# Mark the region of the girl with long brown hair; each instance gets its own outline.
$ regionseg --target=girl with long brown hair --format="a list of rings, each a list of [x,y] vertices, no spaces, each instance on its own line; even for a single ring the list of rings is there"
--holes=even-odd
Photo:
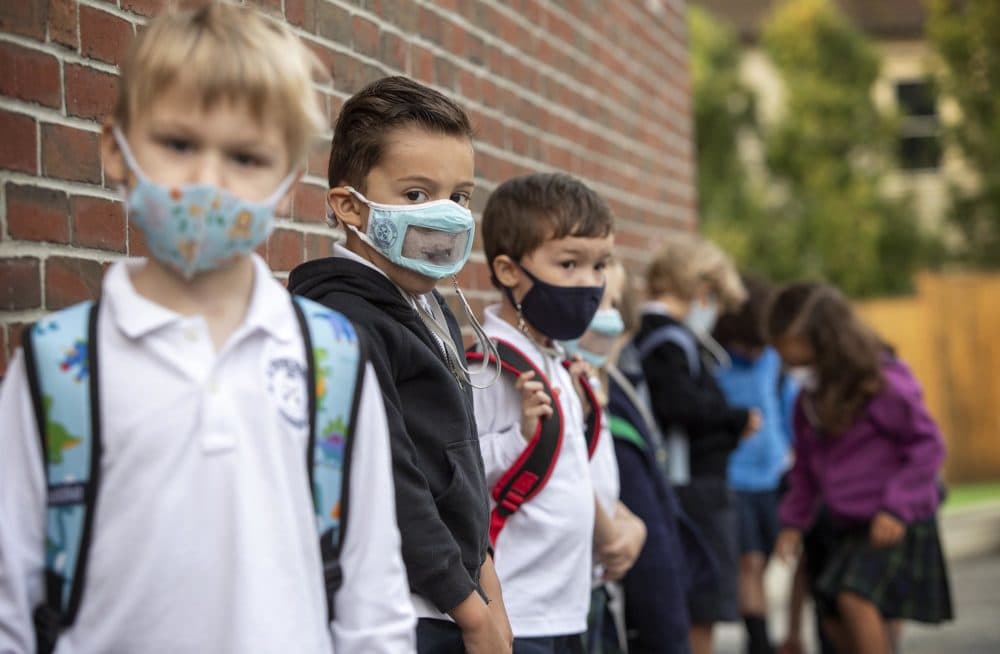
[[[800,283],[785,287],[772,302],[767,321],[768,337],[802,383],[803,390],[794,412],[795,462],[789,477],[790,488],[779,509],[782,528],[775,551],[786,560],[795,557],[804,531],[813,524],[819,504],[826,506],[834,536],[826,560],[809,567],[819,571],[813,580],[814,595],[824,615],[824,627],[838,651],[865,654],[887,654],[893,650],[890,621],[911,620],[934,623],[952,618],[950,594],[935,518],[940,499],[938,475],[945,454],[940,432],[924,405],[920,387],[908,369],[880,339],[855,316],[847,300],[834,288],[824,284]]]

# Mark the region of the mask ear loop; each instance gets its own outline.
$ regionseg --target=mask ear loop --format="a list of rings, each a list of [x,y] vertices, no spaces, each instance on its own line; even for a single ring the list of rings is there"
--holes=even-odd
[[[467,378],[468,383],[475,389],[484,389],[493,385],[500,377],[502,370],[500,363],[500,356],[494,342],[489,338],[476,318],[466,298],[458,285],[457,276],[452,276],[452,284],[460,301],[485,357],[476,370],[471,370],[464,365],[464,356],[458,359],[458,364]],[[486,374],[491,366],[495,368],[494,373],[490,381],[483,385],[476,384],[471,380],[474,375]]]

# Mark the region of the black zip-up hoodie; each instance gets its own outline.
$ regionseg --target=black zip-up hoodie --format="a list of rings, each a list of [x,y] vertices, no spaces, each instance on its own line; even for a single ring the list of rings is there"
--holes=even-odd
[[[489,502],[473,411],[471,388],[455,379],[436,341],[415,310],[386,276],[362,263],[345,258],[333,257],[304,263],[291,271],[289,290],[345,314],[363,335],[383,394],[390,432],[397,514],[402,543],[402,554],[412,591],[432,602],[440,611],[450,611],[474,591],[482,592],[478,579],[488,548]],[[434,292],[459,353],[464,352],[458,324],[441,296]],[[364,497],[354,497],[352,510],[363,510]]]
[[[642,365],[650,393],[653,412],[664,434],[674,425],[684,428],[689,440],[690,473],[693,478],[726,479],[729,453],[738,445],[741,433],[747,422],[749,413],[747,409],[730,406],[708,366],[702,365],[696,375],[690,370],[686,355],[680,346],[669,342],[655,349],[643,360]],[[653,313],[644,313],[634,342],[640,343],[651,333],[667,325],[685,326],[670,316]],[[699,343],[699,354],[703,360],[710,356]]]

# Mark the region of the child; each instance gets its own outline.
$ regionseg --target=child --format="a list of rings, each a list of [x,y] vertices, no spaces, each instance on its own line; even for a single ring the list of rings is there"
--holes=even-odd
[[[635,340],[650,393],[652,409],[661,431],[667,434],[670,447],[672,480],[684,511],[694,520],[712,548],[719,567],[720,583],[712,587],[696,587],[689,596],[692,650],[697,654],[712,652],[712,623],[737,619],[737,563],[738,555],[736,515],[726,478],[728,457],[740,439],[757,431],[762,423],[758,409],[730,407],[713,375],[714,363],[707,347],[714,344],[709,335],[721,308],[739,306],[745,292],[730,260],[714,245],[695,236],[677,235],[670,238],[654,259],[647,272],[647,290],[650,300],[643,308],[641,323]]]
[[[79,652],[410,652],[413,624],[394,514],[387,426],[373,370],[365,367],[347,444],[351,471],[342,493],[362,500],[348,513],[340,557],[343,574],[330,625],[310,482],[312,472],[304,461],[310,442],[307,363],[306,344],[290,297],[253,250],[270,232],[276,206],[286,201],[325,118],[310,84],[322,66],[288,29],[244,8],[214,3],[196,11],[169,13],[154,20],[140,33],[123,67],[118,107],[101,135],[107,178],[124,186],[131,223],[142,231],[154,257],[110,266],[88,340],[77,343],[90,361],[66,360],[61,384],[71,392],[47,396],[37,418],[50,420],[40,443],[29,387],[39,396],[37,350],[17,354],[0,394],[0,608],[0,651],[36,651],[31,612],[38,620],[38,651]],[[54,424],[51,418],[80,381],[93,388],[93,435],[77,436],[90,420]],[[90,504],[78,567],[63,566],[60,553],[44,572],[46,548],[62,547],[82,501]],[[73,459],[84,446],[94,453],[82,500],[71,482],[52,487],[52,465]],[[74,307],[38,323],[25,342],[44,343],[46,334],[80,312]],[[343,339],[354,333],[339,316],[310,303],[303,305],[339,326]],[[60,574],[76,578],[66,606]],[[340,435],[320,444],[339,454]]]
[[[397,512],[402,536],[402,551],[419,620],[417,634],[419,652],[462,652],[497,652],[508,651],[509,629],[491,556],[487,556],[488,500],[459,328],[444,299],[433,289],[440,279],[456,275],[468,260],[475,225],[468,206],[475,181],[470,123],[462,108],[436,91],[401,76],[374,81],[346,102],[336,123],[330,157],[328,202],[334,219],[345,227],[346,243],[335,247],[334,256],[303,264],[292,271],[288,285],[294,291],[344,313],[362,328],[384,394],[392,439]]]
[[[935,518],[940,499],[938,475],[945,454],[942,438],[924,405],[920,388],[908,369],[854,315],[849,303],[831,286],[804,283],[791,285],[778,294],[768,316],[768,336],[788,365],[800,367],[803,390],[795,412],[795,462],[789,477],[789,489],[780,507],[781,530],[775,552],[788,559],[794,556],[820,502],[827,508],[833,533],[831,549],[814,583],[816,598],[826,616],[825,627],[838,651],[886,654],[894,650],[889,621],[901,619],[935,623],[952,618],[950,594]]]
[[[746,626],[749,654],[768,654],[773,651],[769,638],[766,621],[767,609],[764,587],[764,573],[778,530],[777,512],[779,483],[787,461],[791,439],[789,426],[784,417],[782,387],[790,377],[783,374],[779,355],[766,344],[763,332],[763,317],[769,298],[770,288],[764,281],[751,277],[742,277],[749,296],[738,311],[724,314],[715,327],[714,338],[725,348],[731,359],[731,366],[720,369],[716,376],[729,404],[759,407],[763,419],[761,428],[741,442],[729,458],[728,471],[729,486],[734,490],[739,523],[740,564],[739,589],[740,610]]]
[[[488,485],[492,489],[539,441],[533,435],[555,425],[562,443],[549,458],[547,470],[514,479],[541,479],[532,496],[527,487],[517,487],[531,497],[509,515],[507,499],[493,508],[497,572],[504,587],[516,654],[582,652],[590,596],[595,497],[588,462],[588,444],[601,412],[577,382],[583,366],[563,367],[564,354],[554,341],[577,338],[584,332],[600,304],[604,283],[604,270],[613,245],[612,216],[603,201],[582,183],[564,174],[534,174],[511,179],[497,187],[488,200],[482,218],[483,245],[495,285],[503,292],[501,304],[487,307],[484,327],[487,334],[517,352],[533,370],[522,373],[515,384],[507,379],[474,393],[477,423]]]

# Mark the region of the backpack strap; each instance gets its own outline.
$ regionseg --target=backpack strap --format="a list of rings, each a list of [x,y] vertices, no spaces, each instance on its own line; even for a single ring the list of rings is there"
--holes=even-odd
[[[693,334],[679,325],[668,324],[654,330],[644,337],[641,342],[637,342],[636,346],[640,359],[644,360],[662,345],[670,343],[675,345],[683,351],[686,357],[691,377],[697,377],[701,371],[701,362],[697,338]]]
[[[509,342],[495,339],[501,369],[517,378],[529,371],[534,372],[536,380],[542,383],[545,391],[552,400],[553,414],[547,418],[538,420],[535,430],[522,453],[497,482],[491,492],[495,505],[491,515],[489,534],[490,540],[495,546],[497,537],[508,519],[525,503],[541,492],[551,475],[562,447],[564,430],[564,417],[559,399],[546,375],[532,362],[530,358]],[[592,405],[591,414],[588,418],[588,451],[591,456],[596,447],[601,425],[601,409],[592,390],[584,378],[584,389]],[[482,352],[468,351],[467,361],[480,362],[486,357]]]
[[[580,384],[590,410],[585,419],[585,434],[588,450],[588,459],[592,459],[596,450],[603,425],[603,410],[595,392],[589,380],[586,375],[580,375],[577,380]],[[569,360],[563,362],[563,366],[569,371],[572,364]]]
[[[630,443],[642,451],[647,451],[649,447],[642,435],[630,421],[618,416],[611,416],[609,420],[610,431],[614,438]]]
[[[351,453],[353,449],[355,420],[360,399],[364,369],[363,347],[357,333],[349,321],[340,313],[305,298],[294,296],[293,306],[300,325],[306,354],[310,424],[309,442],[306,459],[318,529],[329,621],[333,621],[335,595],[344,580],[339,558],[344,537],[348,509]]]
[[[85,583],[87,562],[95,513],[102,447],[98,390],[97,341],[98,302],[84,302],[55,313],[31,326],[24,340],[26,372],[34,407],[47,487],[45,558],[45,601],[34,610],[37,649],[41,654],[53,651],[60,633],[73,623],[80,605]]]

